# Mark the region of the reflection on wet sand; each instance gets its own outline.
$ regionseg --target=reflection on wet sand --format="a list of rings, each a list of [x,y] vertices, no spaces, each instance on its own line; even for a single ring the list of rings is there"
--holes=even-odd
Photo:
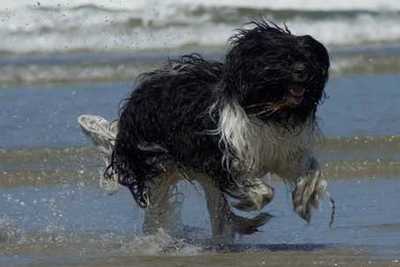
[[[0,150],[0,161],[2,165],[0,172],[0,186],[6,186],[31,185],[38,186],[42,185],[59,184],[75,181],[96,182],[103,166],[103,162],[93,147],[72,147],[70,148],[43,148],[16,150]],[[400,137],[395,135],[385,137],[368,137],[334,138],[325,139],[319,146],[318,156],[321,160],[325,175],[328,179],[347,178],[355,179],[366,178],[391,177],[395,178],[400,177]]]

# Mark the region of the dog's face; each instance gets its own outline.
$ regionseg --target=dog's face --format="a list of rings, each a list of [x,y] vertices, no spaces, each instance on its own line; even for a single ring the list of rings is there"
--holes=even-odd
[[[227,97],[236,98],[239,103],[245,110],[249,117],[256,117],[266,122],[288,123],[289,121],[295,124],[306,121],[310,116],[315,116],[316,108],[324,95],[324,88],[328,78],[329,62],[328,52],[324,46],[309,35],[303,36],[292,35],[287,29],[282,29],[275,25],[271,25],[266,22],[254,22],[255,28],[248,30],[241,30],[231,39],[232,47],[226,58],[226,66],[224,77],[225,86],[224,91]]]

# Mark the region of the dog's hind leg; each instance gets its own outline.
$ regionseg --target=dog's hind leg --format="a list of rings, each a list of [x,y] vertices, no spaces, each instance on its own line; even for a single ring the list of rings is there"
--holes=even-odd
[[[159,229],[163,229],[167,233],[173,236],[176,236],[182,233],[184,227],[183,225],[181,211],[182,213],[183,199],[183,195],[178,192],[177,185],[178,180],[175,172],[169,172],[163,174],[158,177],[153,178],[150,188],[150,205],[145,209],[145,213],[143,227],[143,232],[146,234],[155,234]]]
[[[151,194],[150,205],[145,211],[145,215],[143,229],[144,233],[155,233],[159,228],[163,228],[167,232],[174,235],[180,232],[183,228],[181,213],[182,207],[182,200],[178,197],[182,196],[176,190],[176,186],[177,180],[173,174],[169,172],[154,178],[151,184]],[[106,167],[109,165],[118,129],[118,121],[110,122],[100,116],[92,115],[80,115],[78,121],[82,130],[89,138],[93,143],[102,156]],[[113,175],[109,178],[105,178],[101,174],[100,181],[100,186],[108,192],[115,192],[119,187],[117,175]]]

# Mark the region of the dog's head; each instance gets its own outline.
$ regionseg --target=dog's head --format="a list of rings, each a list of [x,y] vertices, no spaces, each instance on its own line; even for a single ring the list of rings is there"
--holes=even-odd
[[[294,35],[287,29],[265,21],[257,21],[251,23],[254,27],[250,29],[243,29],[231,38],[232,47],[226,56],[225,69],[223,79],[223,95],[229,99],[233,99],[239,103],[250,117],[256,117],[266,122],[285,123],[291,122],[296,125],[300,122],[305,122],[311,115],[314,119],[316,109],[324,95],[324,88],[327,81],[330,62],[328,52],[322,44],[309,35],[299,36]]]

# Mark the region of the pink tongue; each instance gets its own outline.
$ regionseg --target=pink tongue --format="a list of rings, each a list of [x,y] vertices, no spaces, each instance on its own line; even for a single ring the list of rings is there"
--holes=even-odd
[[[290,89],[290,93],[294,96],[296,97],[300,97],[304,95],[305,91],[305,89],[303,88],[293,88],[295,89]]]

